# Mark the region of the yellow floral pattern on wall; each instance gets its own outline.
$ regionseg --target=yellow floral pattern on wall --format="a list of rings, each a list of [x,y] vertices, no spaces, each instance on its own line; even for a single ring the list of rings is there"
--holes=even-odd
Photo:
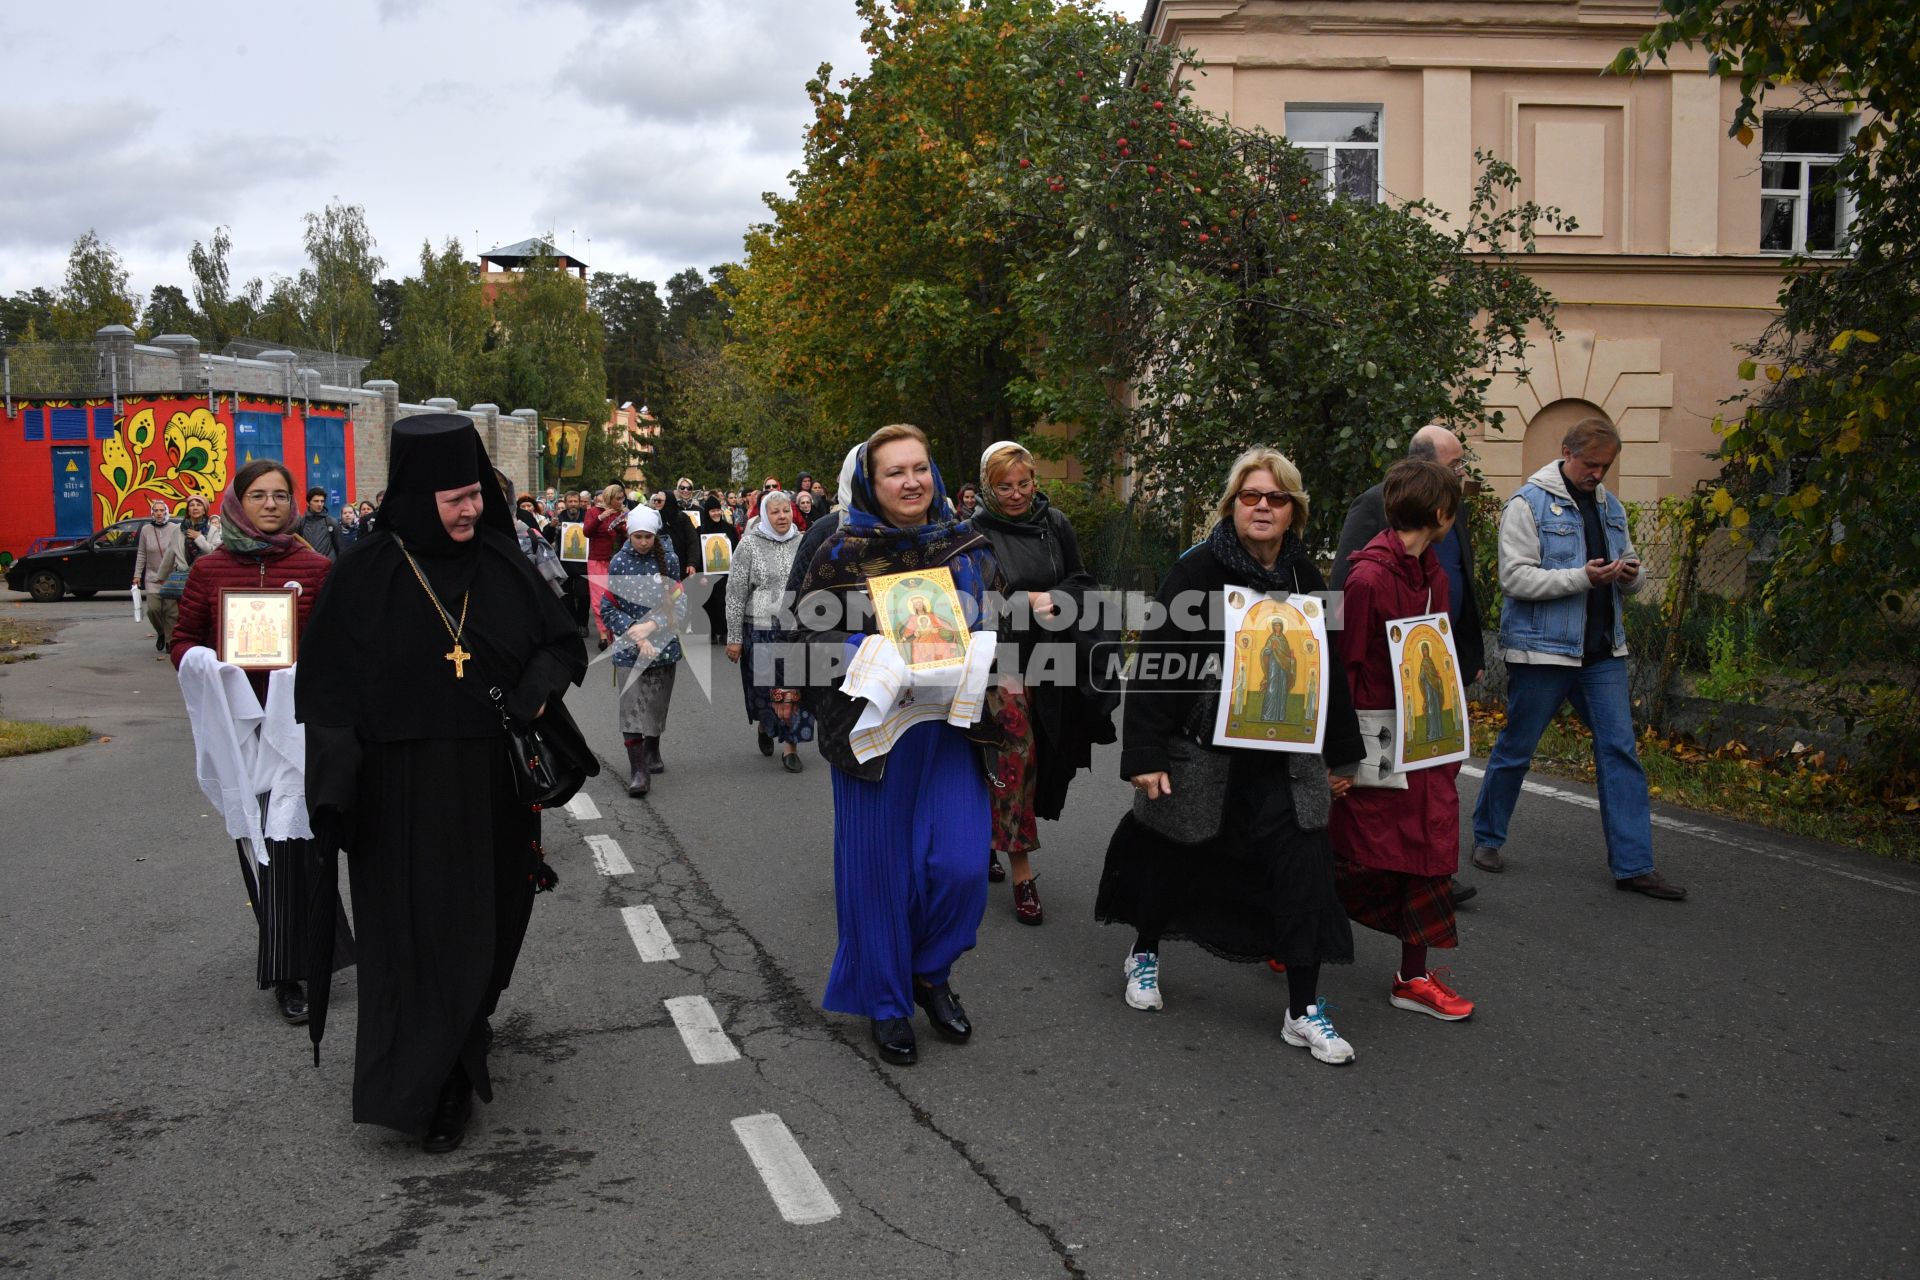
[[[147,515],[147,503],[158,498],[176,512],[182,511],[187,498],[198,496],[214,503],[227,485],[232,441],[227,426],[205,407],[171,412],[163,431],[157,424],[161,410],[150,406],[138,409],[117,423],[114,435],[102,442],[99,472],[106,491],[96,493],[102,527],[119,520]]]

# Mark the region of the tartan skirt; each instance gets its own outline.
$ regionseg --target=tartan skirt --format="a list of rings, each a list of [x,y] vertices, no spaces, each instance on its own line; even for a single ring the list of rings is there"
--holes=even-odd
[[[1445,949],[1457,947],[1456,918],[1450,876],[1430,877],[1368,867],[1337,857],[1335,863],[1335,887],[1348,916],[1355,923],[1393,936],[1407,944]]]

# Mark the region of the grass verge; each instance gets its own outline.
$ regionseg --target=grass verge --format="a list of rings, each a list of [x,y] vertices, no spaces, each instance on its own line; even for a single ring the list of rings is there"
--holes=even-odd
[[[1718,750],[1705,750],[1683,738],[1671,741],[1648,732],[1637,743],[1652,797],[1674,805],[1756,824],[1774,830],[1855,848],[1900,861],[1920,862],[1920,795],[1886,798],[1862,795],[1849,786],[1844,772],[1828,772],[1823,752],[1796,753],[1773,757],[1754,756],[1736,742]],[[1591,783],[1594,779],[1591,736],[1570,713],[1564,713],[1547,729],[1535,754],[1532,767],[1544,773]],[[1505,719],[1500,708],[1475,707],[1473,722],[1475,755],[1486,757]]]
[[[84,726],[65,726],[0,719],[0,758],[28,755],[80,745],[93,739],[92,731]],[[38,656],[28,647],[48,640],[51,630],[42,626],[0,618],[0,665],[32,659]]]
[[[91,730],[84,726],[60,726],[34,722],[0,719],[0,758],[27,755],[80,745],[93,739]]]
[[[36,658],[37,654],[31,651],[30,646],[43,642],[49,637],[49,630],[32,624],[0,618],[0,666]]]

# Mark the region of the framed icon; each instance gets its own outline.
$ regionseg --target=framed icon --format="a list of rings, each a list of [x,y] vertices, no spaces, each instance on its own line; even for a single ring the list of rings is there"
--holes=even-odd
[[[220,660],[245,670],[275,670],[292,666],[297,662],[299,590],[291,587],[275,588],[222,588],[219,595],[218,654]]]
[[[882,633],[891,640],[910,669],[923,670],[964,665],[971,637],[951,571],[943,566],[932,569],[874,576],[866,581]]]
[[[1448,617],[1443,613],[1388,621],[1388,653],[1394,677],[1395,717],[1394,769],[1400,773],[1465,760],[1470,752],[1465,688]]]
[[[702,572],[711,575],[730,574],[732,545],[725,532],[709,532],[700,535],[702,559]]]
[[[562,523],[561,528],[559,550],[559,559],[565,562],[586,563],[588,559],[588,542],[583,523]]]
[[[1233,589],[1225,593],[1222,668],[1225,678],[1213,735],[1215,745],[1295,752],[1319,752],[1324,741],[1330,673],[1324,611],[1320,601],[1308,595],[1267,595]]]

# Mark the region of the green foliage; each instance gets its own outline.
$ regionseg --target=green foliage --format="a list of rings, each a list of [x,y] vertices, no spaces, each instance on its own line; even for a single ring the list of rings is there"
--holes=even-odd
[[[1188,495],[1210,494],[1234,456],[1255,442],[1278,445],[1300,466],[1309,493],[1336,502],[1371,485],[1426,421],[1472,422],[1482,417],[1491,371],[1523,359],[1529,325],[1551,328],[1549,299],[1506,258],[1509,248],[1530,249],[1536,224],[1565,225],[1556,212],[1515,200],[1516,171],[1485,155],[1471,211],[1457,228],[1431,205],[1327,200],[1308,158],[1282,138],[1227,125],[1193,106],[1184,73],[1199,60],[1114,21],[1084,22],[1023,48],[996,73],[1027,88],[994,167],[975,176],[975,191],[1013,223],[1023,262],[1015,297],[1033,332],[1048,335],[1016,393],[1036,414],[1086,428],[1076,447],[1089,465],[1128,465],[1149,485]]]
[[[550,259],[529,259],[512,286],[499,291],[493,308],[501,339],[494,355],[493,394],[500,407],[532,407],[543,415],[588,423],[584,466],[589,477],[617,475],[627,463],[614,450],[607,433],[606,377],[603,361],[604,330],[598,318],[589,310],[585,283]]]
[[[837,460],[854,439],[811,430],[809,407],[803,397],[777,387],[760,375],[741,347],[716,345],[680,346],[669,370],[671,414],[663,428],[650,478],[660,488],[682,474],[693,477],[701,488],[729,486],[731,448],[746,448],[755,481],[767,474],[778,474],[790,482],[799,470],[823,471],[828,459]]]
[[[623,274],[595,272],[588,285],[592,310],[601,318],[605,333],[604,363],[610,398],[615,405],[630,402],[637,406],[659,406],[663,388],[661,333],[667,313],[654,282],[637,280]]]
[[[1664,19],[1635,48],[1621,52],[1613,70],[1630,73],[1687,46],[1706,52],[1711,70],[1739,79],[1743,98],[1730,123],[1732,134],[1750,145],[1767,107],[1865,114],[1852,151],[1832,170],[1833,183],[1846,187],[1856,213],[1847,257],[1796,261],[1781,291],[1782,314],[1749,349],[1739,373],[1758,382],[1754,390],[1735,397],[1722,427],[1723,488],[1713,495],[1714,511],[1736,535],[1771,552],[1762,596],[1770,611],[1792,606],[1795,630],[1823,641],[1825,669],[1839,670],[1892,639],[1911,658],[1920,636],[1882,603],[1920,600],[1920,454],[1911,445],[1920,410],[1920,234],[1920,137],[1912,125],[1920,88],[1920,10],[1905,0],[1663,0]],[[1920,767],[1920,690],[1887,709],[1882,740],[1899,744],[1883,765],[1897,772]]]
[[[233,338],[250,334],[255,320],[262,307],[263,284],[258,278],[250,280],[236,292],[233,288],[228,258],[232,241],[226,227],[217,226],[206,244],[196,240],[189,251],[188,262],[194,306],[202,327],[195,331],[207,349],[216,352],[223,350]]]
[[[1695,687],[1701,696],[1719,700],[1745,701],[1761,688],[1766,665],[1759,652],[1760,627],[1751,614],[1743,610],[1727,610],[1714,622],[1707,636],[1708,670]]]
[[[1198,61],[1090,4],[1049,0],[943,0],[890,6],[863,0],[871,70],[830,88],[827,68],[808,86],[816,112],[794,198],[770,200],[776,221],[753,232],[739,306],[741,337],[764,351],[771,376],[805,389],[824,419],[864,429],[901,417],[929,428],[940,463],[969,470],[982,444],[1050,421],[1074,425],[1073,436],[1028,435],[1039,450],[1075,453],[1097,479],[1129,470],[1167,512],[1196,514],[1234,455],[1258,441],[1281,445],[1303,466],[1309,490],[1330,502],[1369,486],[1420,424],[1438,418],[1465,424],[1481,415],[1491,370],[1522,359],[1529,326],[1551,328],[1549,300],[1505,255],[1530,248],[1535,224],[1565,225],[1554,212],[1514,201],[1514,170],[1485,158],[1473,211],[1458,228],[1429,206],[1325,201],[1304,155],[1275,136],[1233,128],[1193,106],[1182,78]]]
[[[116,324],[132,327],[138,321],[138,300],[128,289],[128,275],[117,251],[90,229],[76,239],[67,264],[63,285],[52,310],[52,336],[65,341],[90,341],[99,328]]]
[[[152,288],[142,319],[142,331],[145,338],[168,334],[181,334],[199,337],[204,327],[203,321],[179,286],[162,284]]]
[[[52,332],[55,296],[43,286],[29,290],[17,291],[9,298],[0,298],[0,347],[7,347],[26,340],[30,328],[40,341]]]
[[[375,281],[385,262],[376,254],[375,243],[361,206],[330,203],[322,212],[306,214],[305,246],[310,265],[300,273],[298,288],[303,306],[303,321],[314,347],[330,352],[371,357],[381,349],[380,313],[375,294]]]
[[[450,239],[437,254],[429,241],[421,244],[419,273],[401,282],[392,343],[373,365],[378,375],[398,381],[404,395],[416,398],[447,395],[466,405],[484,400],[491,373],[487,345],[494,324],[472,266],[464,259],[459,241]],[[527,406],[502,403],[503,410]]]

